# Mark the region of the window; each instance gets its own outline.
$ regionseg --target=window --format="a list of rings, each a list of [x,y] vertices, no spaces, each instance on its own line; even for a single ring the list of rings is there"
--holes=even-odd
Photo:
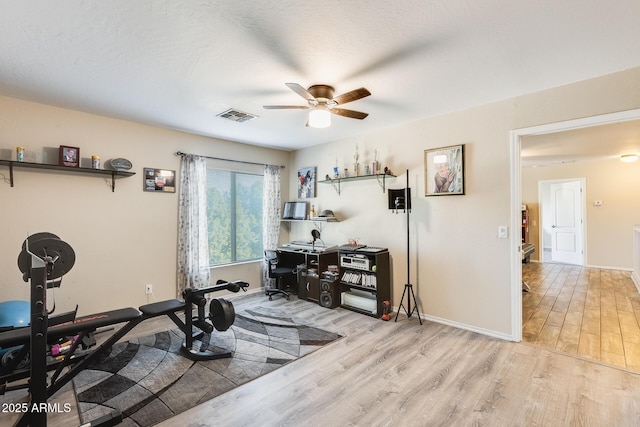
[[[207,169],[207,216],[210,265],[217,265],[243,261],[259,259],[263,258],[262,237],[262,213],[263,175],[215,169]]]

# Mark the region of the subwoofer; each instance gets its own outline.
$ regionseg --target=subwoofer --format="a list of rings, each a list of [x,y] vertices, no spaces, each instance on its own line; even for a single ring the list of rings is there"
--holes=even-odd
[[[320,287],[320,294],[319,305],[328,308],[334,308],[340,306],[340,300],[339,283],[336,281],[321,280]]]

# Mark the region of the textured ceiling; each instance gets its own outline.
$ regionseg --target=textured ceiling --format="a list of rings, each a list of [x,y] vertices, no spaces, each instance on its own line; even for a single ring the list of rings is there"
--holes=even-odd
[[[640,0],[482,0],[366,0],[282,1],[246,0],[159,0],[61,1],[3,0],[0,4],[0,94],[235,141],[287,149],[297,149],[337,139],[365,135],[379,129],[639,66]],[[293,81],[305,87],[320,83],[334,85],[337,95],[364,86],[373,94],[344,107],[370,113],[363,121],[334,116],[329,129],[307,128],[305,110],[264,110],[263,104],[305,105],[305,101],[284,85]],[[239,123],[215,117],[230,107],[260,116],[255,120]]]

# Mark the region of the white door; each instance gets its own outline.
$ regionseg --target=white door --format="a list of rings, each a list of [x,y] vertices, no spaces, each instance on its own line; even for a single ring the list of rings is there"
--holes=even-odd
[[[583,222],[582,213],[582,188],[581,181],[569,181],[565,182],[553,183],[550,186],[550,197],[552,213],[551,236],[552,241],[551,250],[551,255],[552,261],[556,262],[580,265],[584,263],[582,227]]]

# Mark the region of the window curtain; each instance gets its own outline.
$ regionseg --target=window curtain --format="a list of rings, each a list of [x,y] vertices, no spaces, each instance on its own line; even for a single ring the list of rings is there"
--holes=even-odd
[[[280,228],[281,207],[280,186],[281,181],[280,166],[265,165],[264,170],[263,193],[263,249],[275,249],[278,243]],[[268,266],[265,260],[263,263],[263,285],[266,287],[271,287],[271,280],[268,276]]]
[[[177,290],[179,297],[186,288],[199,288],[209,286],[210,282],[206,198],[206,157],[186,154],[182,158],[180,170],[180,180],[178,226],[178,265]]]

